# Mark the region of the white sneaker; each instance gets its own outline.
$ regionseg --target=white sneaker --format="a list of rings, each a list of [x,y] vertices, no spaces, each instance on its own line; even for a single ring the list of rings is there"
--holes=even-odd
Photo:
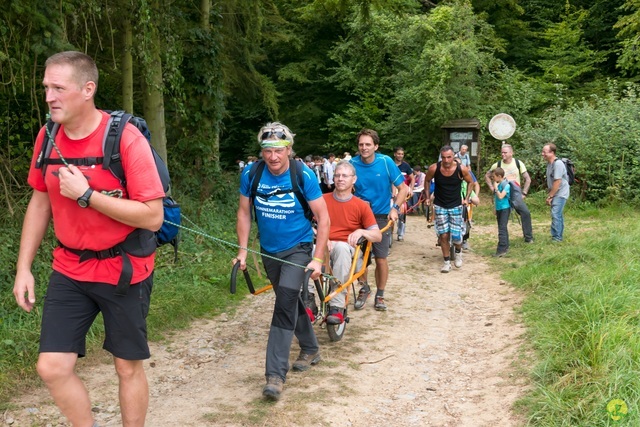
[[[451,268],[451,262],[449,261],[444,261],[444,263],[441,269],[441,273],[446,273],[450,272]]]
[[[455,253],[455,257],[454,264],[456,268],[458,268],[462,267],[463,260],[462,259],[462,252],[457,252]]]

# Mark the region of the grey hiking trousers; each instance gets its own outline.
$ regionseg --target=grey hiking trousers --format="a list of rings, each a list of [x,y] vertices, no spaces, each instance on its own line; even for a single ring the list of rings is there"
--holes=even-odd
[[[302,268],[277,261],[270,258],[262,257],[263,264],[275,292],[276,298],[266,351],[266,377],[273,376],[278,376],[284,380],[289,369],[289,356],[294,334],[298,340],[302,351],[307,354],[313,354],[319,351],[318,342],[309,317],[306,312],[301,296],[301,291],[305,272]],[[305,266],[311,261],[313,245],[312,243],[301,243],[290,249],[274,254],[263,252],[280,259]]]
[[[523,234],[525,241],[533,241],[532,222],[531,215],[529,210],[521,194],[519,196],[511,199],[511,204],[516,213],[520,216]]]

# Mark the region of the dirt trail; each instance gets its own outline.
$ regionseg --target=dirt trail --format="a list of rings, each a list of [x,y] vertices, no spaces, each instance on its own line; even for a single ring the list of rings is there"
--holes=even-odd
[[[250,297],[233,313],[224,314],[212,320],[198,321],[188,330],[178,332],[165,343],[152,343],[152,358],[146,363],[151,393],[147,427],[184,426],[451,426],[466,427],[523,425],[523,421],[511,412],[511,405],[523,392],[526,386],[517,371],[518,351],[524,331],[512,309],[520,303],[519,296],[472,251],[465,254],[463,267],[448,274],[440,274],[441,252],[435,245],[435,232],[427,227],[423,217],[408,217],[405,242],[395,242],[389,259],[391,273],[386,295],[389,311],[375,312],[370,300],[362,311],[349,310],[351,319],[343,341],[331,343],[325,330],[317,329],[324,361],[306,373],[289,373],[282,398],[276,405],[261,400],[261,390],[264,383],[264,354],[273,300],[273,293]],[[90,391],[97,419],[101,426],[120,426],[117,399],[117,381],[107,357],[105,363],[94,367],[82,366],[79,370]],[[43,387],[15,400],[15,409],[4,413],[5,422],[13,420],[12,426],[67,426]],[[297,356],[298,348],[294,342],[292,360]]]

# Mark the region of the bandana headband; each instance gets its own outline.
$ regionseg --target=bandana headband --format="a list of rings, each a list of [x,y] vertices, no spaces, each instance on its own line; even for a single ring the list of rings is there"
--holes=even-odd
[[[279,139],[281,140],[265,140],[261,141],[261,147],[264,148],[285,147],[289,146],[292,143],[290,142],[291,141]]]

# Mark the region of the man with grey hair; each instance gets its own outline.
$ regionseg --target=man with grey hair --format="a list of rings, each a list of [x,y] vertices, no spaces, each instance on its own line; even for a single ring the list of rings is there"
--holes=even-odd
[[[355,252],[355,248],[361,237],[373,243],[381,241],[382,235],[372,210],[368,203],[353,195],[353,188],[357,179],[355,167],[348,161],[343,160],[337,164],[334,176],[335,190],[324,195],[331,222],[328,247],[333,275],[342,283],[348,279],[353,256]],[[331,300],[329,314],[326,320],[328,324],[341,324],[345,319],[345,304],[347,288],[338,294]]]
[[[485,180],[490,190],[495,193],[495,189],[492,176],[493,171],[500,166],[505,172],[505,179],[518,185],[512,187],[511,202],[513,209],[520,215],[523,234],[526,243],[533,243],[532,221],[530,212],[524,200],[528,193],[531,182],[531,178],[524,163],[513,157],[513,149],[511,145],[507,144],[503,144],[501,148],[501,153],[502,159],[492,165],[485,175]],[[525,183],[520,182],[522,177]]]
[[[460,148],[459,152],[454,156],[459,159],[460,159],[461,164],[466,167],[470,169],[471,162],[470,157],[468,151],[468,145],[463,144]]]
[[[240,263],[240,269],[245,270],[251,224],[251,211],[252,203],[259,233],[263,264],[276,295],[275,304],[267,343],[265,372],[266,384],[263,389],[263,396],[269,400],[279,400],[289,368],[289,356],[294,334],[301,348],[300,354],[293,365],[293,370],[304,371],[321,361],[318,342],[300,294],[304,279],[305,268],[313,271],[311,279],[320,277],[329,231],[329,215],[317,179],[308,167],[292,159],[293,135],[288,127],[276,121],[261,127],[258,136],[263,160],[254,168],[262,167],[262,173],[258,176],[257,169],[246,168],[241,177],[239,205],[237,216],[237,231],[239,250],[234,262]],[[314,251],[314,233],[306,211],[308,206],[317,222],[316,246]],[[291,176],[299,171],[302,176],[302,183],[297,191],[292,190],[299,181]],[[303,200],[297,197],[300,192]]]

